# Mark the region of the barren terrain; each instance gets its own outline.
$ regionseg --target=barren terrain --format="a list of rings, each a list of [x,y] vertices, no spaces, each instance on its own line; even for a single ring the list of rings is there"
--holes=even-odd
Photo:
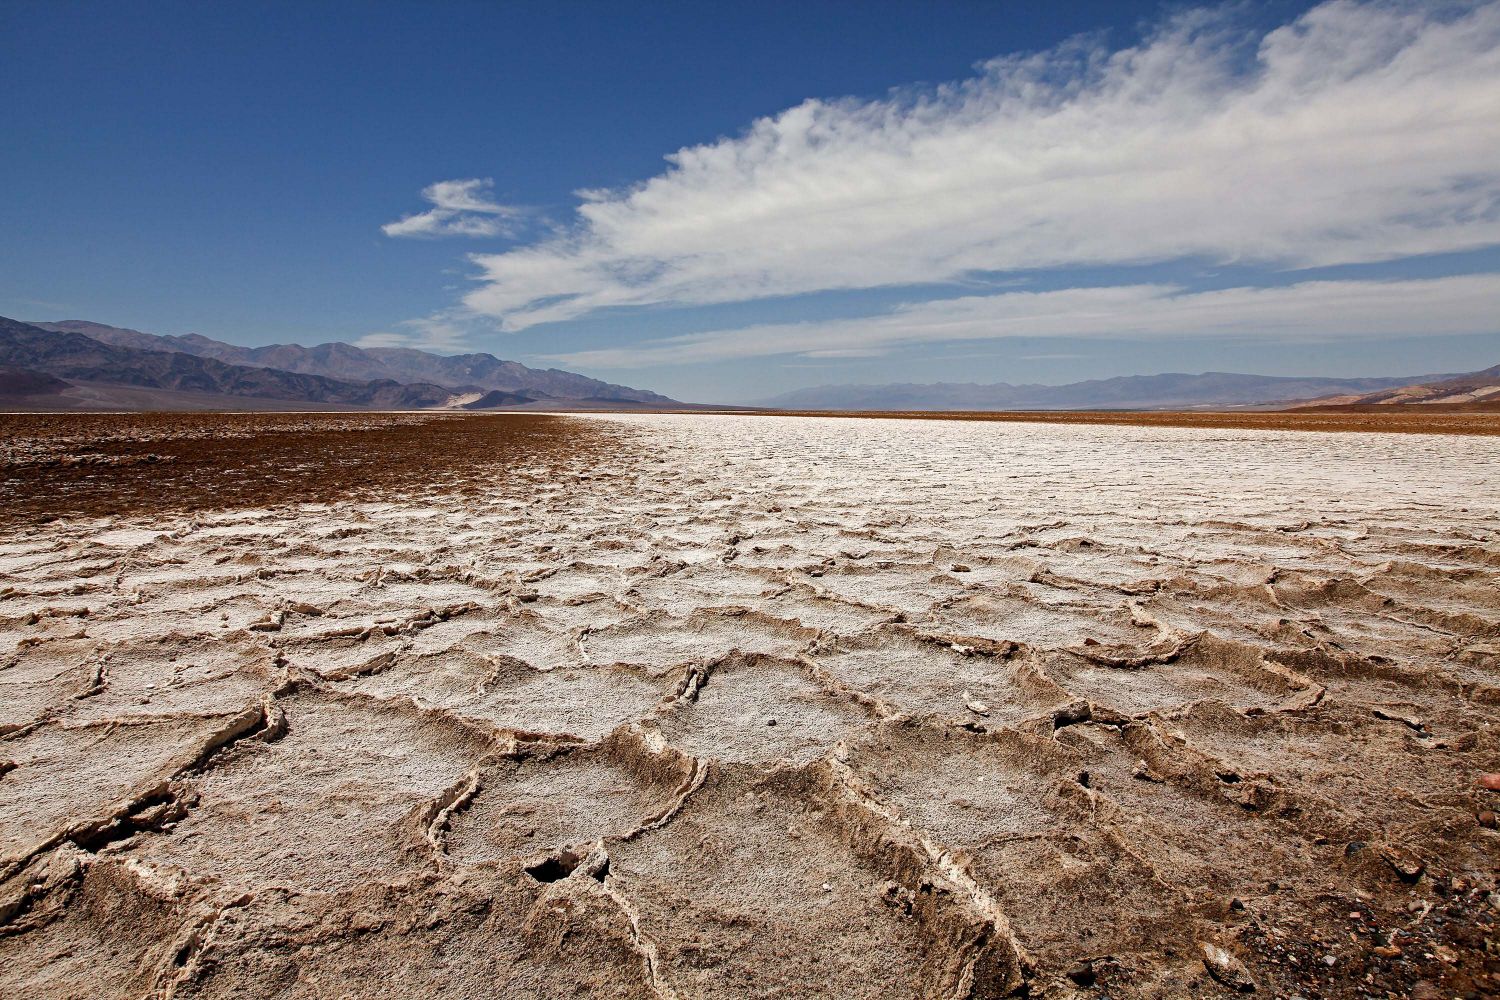
[[[1484,777],[1500,768],[1500,441],[1484,436],[1022,422],[759,416],[257,415],[0,417],[0,997],[71,997],[914,997],[1479,996],[1500,993],[1500,838]]]

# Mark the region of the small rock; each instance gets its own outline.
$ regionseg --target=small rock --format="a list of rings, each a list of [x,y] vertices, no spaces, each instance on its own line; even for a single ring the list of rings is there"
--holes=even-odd
[[[1165,779],[1151,770],[1146,761],[1140,760],[1135,765],[1132,771],[1132,777],[1137,779],[1155,783],[1163,783]]]
[[[969,691],[965,690],[962,695],[965,706],[970,711],[976,714],[984,717],[988,717],[990,713],[988,705],[973,698]]]
[[[1399,957],[1402,953],[1401,948],[1395,944],[1375,946],[1371,952],[1378,957],[1387,958],[1394,958]]]
[[[1477,780],[1478,786],[1484,789],[1492,791],[1500,791],[1500,771],[1481,774]]]
[[[1097,977],[1091,961],[1081,961],[1070,968],[1066,973],[1067,977],[1078,986],[1087,988],[1095,985]]]
[[[953,573],[966,573],[971,572],[971,568],[968,565],[956,563],[951,567]]]
[[[1413,883],[1419,879],[1425,870],[1425,864],[1411,853],[1399,848],[1391,846],[1386,846],[1380,849],[1380,855],[1391,867],[1404,882]]]
[[[1491,810],[1483,810],[1477,814],[1477,821],[1481,827],[1489,829],[1496,829],[1500,823],[1497,819],[1497,814]]]
[[[765,724],[770,727],[774,727],[778,724],[776,718],[769,718]]]
[[[832,885],[826,882],[822,884],[822,890],[826,892],[831,892],[833,889]]]
[[[1207,942],[1200,942],[1199,946],[1205,967],[1213,978],[1224,985],[1242,992],[1253,992],[1256,988],[1256,984],[1245,965],[1233,954],[1220,946]]]
[[[1334,967],[1337,963],[1337,957],[1331,954],[1324,956],[1322,960],[1324,965],[1330,968]]]

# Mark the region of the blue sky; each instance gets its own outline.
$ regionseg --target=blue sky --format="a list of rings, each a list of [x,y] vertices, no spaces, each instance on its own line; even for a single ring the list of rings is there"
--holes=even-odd
[[[10,0],[0,5],[0,121],[10,152],[0,159],[0,314],[29,319],[85,318],[161,333],[195,332],[239,343],[348,341],[483,350],[697,399],[746,400],[801,386],[850,381],[1061,381],[1176,369],[1367,375],[1467,370],[1500,362],[1500,6],[1487,3],[1253,3],[1211,8],[1153,3],[519,3],[79,4]]]

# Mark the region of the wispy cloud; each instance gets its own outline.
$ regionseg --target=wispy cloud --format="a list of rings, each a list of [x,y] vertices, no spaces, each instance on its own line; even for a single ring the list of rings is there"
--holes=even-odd
[[[435,207],[424,212],[410,215],[382,226],[382,232],[389,237],[415,237],[432,238],[452,236],[479,237],[509,236],[514,234],[522,210],[494,202],[488,194],[493,186],[492,180],[475,178],[443,181],[432,184],[422,191],[421,196]]]
[[[1049,361],[1072,360],[1086,360],[1090,355],[1074,353],[1044,353],[1038,354],[1021,355],[1016,359],[1022,361]]]
[[[811,100],[750,125],[742,135],[672,153],[666,171],[630,189],[585,191],[572,227],[504,253],[474,255],[481,283],[463,299],[467,308],[513,330],[615,307],[719,303],[828,290],[962,281],[987,272],[1195,258],[1288,267],[1374,261],[1500,244],[1500,2],[1351,2],[1335,0],[1266,35],[1250,33],[1231,11],[1191,12],[1174,17],[1138,46],[1114,52],[1087,38],[1042,53],[994,59],[965,81],[868,100]],[[1112,310],[1169,312],[1166,290],[1139,289],[986,300],[988,305],[1069,301],[1067,327],[1116,332]],[[498,217],[428,194],[439,208],[393,225],[422,236]],[[851,325],[823,324],[797,330],[847,331],[823,349],[869,349]],[[1078,323],[1075,308],[1101,311],[1096,322]],[[971,303],[924,306],[936,315]],[[1278,295],[1238,292],[1264,304]]]
[[[1038,292],[1012,292],[909,304],[875,317],[817,322],[763,325],[660,339],[634,346],[554,355],[549,361],[605,368],[633,368],[793,354],[816,357],[838,356],[838,352],[879,350],[924,343],[988,340],[1010,337],[1206,337],[1267,339],[1358,338],[1411,335],[1496,333],[1500,328],[1500,275],[1486,274],[1403,281],[1313,281],[1282,287],[1243,287],[1188,294],[1176,286],[1134,285]]]
[[[474,349],[469,340],[470,330],[461,322],[440,316],[406,321],[399,324],[405,332],[389,331],[374,332],[355,339],[355,346],[366,348],[411,348],[439,353],[464,353]]]

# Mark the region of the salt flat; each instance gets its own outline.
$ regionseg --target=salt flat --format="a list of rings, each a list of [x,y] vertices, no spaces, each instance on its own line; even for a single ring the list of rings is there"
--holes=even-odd
[[[795,997],[1202,996],[1254,987],[1273,996],[1458,995],[1499,990],[1494,793],[1475,783],[1500,765],[1500,438],[762,416],[465,417],[466,428],[526,428],[531,437],[468,438],[463,462],[390,481],[377,429],[335,428],[319,455],[360,471],[347,490],[310,494],[306,470],[278,468],[214,504],[212,475],[152,443],[161,460],[74,460],[57,484],[58,519],[6,529],[0,566],[0,997],[459,996]],[[13,437],[16,469],[87,442],[94,428],[42,448]],[[70,510],[71,497],[128,476],[130,487]],[[402,416],[402,435],[441,426]]]

